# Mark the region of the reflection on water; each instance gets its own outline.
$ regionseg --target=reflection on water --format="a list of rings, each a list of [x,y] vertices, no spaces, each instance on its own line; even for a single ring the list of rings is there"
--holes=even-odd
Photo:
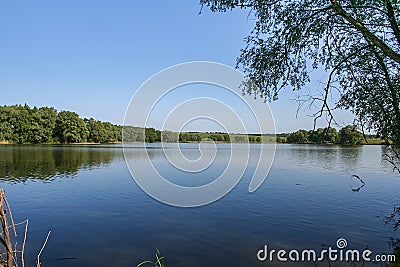
[[[346,147],[327,145],[288,145],[285,147],[289,150],[290,156],[287,161],[294,161],[300,166],[306,167],[308,169],[314,169],[319,170],[323,169],[327,171],[337,171],[339,167],[343,170],[350,170],[359,165],[360,157],[361,152],[362,154],[362,147]]]
[[[23,182],[29,179],[50,180],[61,175],[70,175],[77,174],[80,169],[94,168],[108,165],[113,161],[116,154],[113,150],[106,148],[97,149],[93,147],[77,146],[71,146],[67,148],[64,146],[10,146],[0,146],[0,180],[12,182]]]
[[[383,160],[390,165],[393,169],[393,171],[396,171],[400,173],[400,146],[390,146],[386,147],[386,145],[383,149]]]
[[[393,249],[393,254],[396,255],[396,264],[393,264],[393,266],[400,266],[400,238],[398,234],[398,231],[400,227],[400,207],[395,207],[394,206],[393,211],[390,215],[386,217],[385,222],[386,224],[390,225],[393,229],[394,237],[393,235],[390,239],[390,244]]]
[[[387,243],[393,235],[393,227],[385,223],[385,219],[399,204],[400,175],[392,172],[391,166],[382,161],[383,147],[379,146],[347,147],[302,145],[278,145],[273,166],[266,180],[256,192],[249,194],[248,187],[257,157],[251,154],[249,166],[237,186],[223,198],[207,206],[188,209],[173,207],[158,202],[143,192],[133,180],[124,161],[121,147],[101,146],[0,146],[0,186],[5,188],[16,222],[30,218],[28,244],[26,258],[28,263],[33,263],[49,229],[53,231],[42,258],[43,266],[73,267],[78,266],[134,266],[145,259],[152,259],[155,248],[159,248],[172,267],[228,266],[232,267],[253,266],[290,266],[286,264],[259,262],[256,258],[256,252],[266,244],[272,249],[321,249],[322,244],[334,247],[337,238],[346,238],[351,249],[363,249],[367,247],[376,253],[390,253],[394,249]],[[219,144],[213,166],[190,176],[169,164],[159,144],[148,144],[147,148],[134,144],[127,155],[146,176],[152,175],[142,165],[143,158],[149,155],[155,168],[171,181],[184,186],[194,186],[206,184],[220,175],[230,158],[230,151],[225,144]],[[183,144],[182,155],[193,160],[200,155],[197,144]],[[73,174],[74,179],[52,179]],[[35,183],[36,179],[47,179],[48,183]],[[171,154],[171,160],[179,159],[179,154]],[[292,266],[314,266],[304,262]],[[54,261],[61,258],[74,258],[74,260]],[[396,226],[400,216],[392,219]],[[362,189],[357,191],[357,186],[364,183]],[[317,266],[328,266],[325,261]],[[233,163],[243,159],[233,159]],[[344,266],[338,263],[331,266]]]
[[[353,174],[350,179],[351,183],[350,187],[353,192],[358,192],[366,185],[362,178],[357,175],[355,175]]]

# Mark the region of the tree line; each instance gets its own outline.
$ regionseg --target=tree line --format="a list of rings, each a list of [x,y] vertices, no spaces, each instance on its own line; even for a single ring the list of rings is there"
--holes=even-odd
[[[325,128],[320,128],[316,130],[308,130],[301,129],[295,132],[278,136],[278,142],[296,143],[303,144],[331,144],[354,145],[359,145],[365,143],[366,136],[365,136],[359,131],[355,125],[349,125],[342,128],[338,131],[334,128],[329,127]]]
[[[223,142],[248,143],[246,142],[254,143],[271,142],[275,142],[275,135],[245,134],[230,134],[218,132],[181,132],[163,131],[157,130],[153,128],[145,128],[129,126],[123,127],[123,137],[126,142],[172,142],[198,142],[202,141],[217,142]]]
[[[122,126],[114,125],[108,122],[103,122],[92,119],[81,119],[77,113],[69,111],[63,111],[59,112],[55,109],[51,107],[34,107],[32,108],[26,105],[0,106],[0,141],[20,144],[29,143],[79,143],[83,142],[110,143],[122,141]]]
[[[185,132],[180,133],[169,131],[160,131],[153,128],[145,128],[129,126],[124,127],[119,125],[115,125],[109,122],[104,122],[93,119],[81,118],[77,113],[69,111],[62,111],[58,112],[54,107],[31,107],[26,104],[24,105],[0,106],[0,142],[23,144],[30,143],[34,144],[45,143],[81,143],[85,142],[96,143],[111,143],[122,142],[122,136],[124,136],[124,140],[130,142],[198,142],[203,140],[207,141],[222,142],[242,142],[260,143],[262,140],[261,135],[244,135],[242,134],[230,135],[223,133]]]
[[[84,142],[97,143],[111,143],[122,142],[122,138],[128,142],[198,142],[203,141],[245,143],[269,143],[276,142],[281,143],[342,144],[355,145],[364,143],[364,135],[353,125],[345,126],[338,131],[334,128],[329,127],[306,131],[302,129],[292,133],[275,135],[271,134],[230,134],[219,132],[182,132],[162,131],[151,128],[143,128],[139,127],[115,125],[109,122],[104,122],[93,119],[81,118],[77,113],[69,111],[58,111],[51,107],[32,108],[26,105],[0,106],[0,142],[13,143],[19,144],[30,143],[36,144],[41,143],[80,143]]]

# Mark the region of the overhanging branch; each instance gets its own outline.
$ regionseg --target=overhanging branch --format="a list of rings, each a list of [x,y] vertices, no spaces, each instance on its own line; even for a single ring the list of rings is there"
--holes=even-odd
[[[340,15],[345,19],[363,35],[365,39],[373,44],[379,48],[385,55],[389,57],[393,60],[398,63],[400,63],[400,54],[395,51],[391,48],[373,33],[362,23],[358,20],[354,18],[347,12],[343,9],[337,1],[338,0],[330,0],[332,4],[333,10]]]

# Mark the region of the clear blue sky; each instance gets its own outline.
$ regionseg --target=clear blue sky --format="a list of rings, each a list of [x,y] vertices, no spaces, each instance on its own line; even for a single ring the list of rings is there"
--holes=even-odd
[[[205,8],[199,16],[200,6],[197,0],[163,0],[132,1],[128,0],[78,0],[62,1],[39,0],[35,1],[1,1],[0,8],[0,105],[22,104],[26,103],[31,106],[52,106],[59,110],[70,110],[79,113],[81,117],[93,117],[100,120],[121,124],[129,101],[136,89],[150,76],[167,67],[189,61],[212,61],[234,66],[241,49],[245,46],[244,39],[253,27],[254,20],[248,18],[248,11],[238,10],[226,13],[212,13]],[[289,91],[281,95],[280,100],[270,104],[274,114],[278,132],[287,132],[302,128],[311,129],[314,121],[308,116],[312,111],[302,111],[296,120],[296,104],[289,100],[295,97],[295,93]],[[337,118],[344,123],[352,122],[352,117],[345,113],[340,113]],[[306,88],[313,91],[321,88],[320,84],[315,82]]]

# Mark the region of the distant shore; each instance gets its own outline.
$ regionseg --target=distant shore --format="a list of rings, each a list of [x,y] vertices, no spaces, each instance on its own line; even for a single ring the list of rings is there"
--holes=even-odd
[[[0,141],[0,145],[93,145],[112,144],[122,144],[122,142],[115,142],[105,143],[87,142],[69,143],[52,142],[44,143],[40,143],[36,144],[32,143],[26,143],[20,144],[7,141]]]
[[[109,145],[122,144],[123,142],[98,143],[94,142],[86,142],[68,143],[52,142],[35,144],[33,143],[26,143],[20,144],[7,141],[0,141],[0,145]],[[284,144],[307,145],[317,145],[324,146],[335,145],[350,146],[348,145],[329,143],[316,144],[314,143],[300,143],[278,142],[270,142],[258,143],[248,142],[251,144]],[[388,145],[384,140],[375,138],[367,139],[367,141],[358,145]],[[209,143],[222,144],[237,143],[241,143],[246,144],[246,142],[235,142],[213,141],[204,141],[202,142]],[[180,141],[179,143],[183,143],[192,144],[200,143],[202,141]],[[135,141],[136,142],[126,142],[133,144],[141,144],[144,142],[139,142]],[[163,142],[145,142],[147,144],[154,144],[161,143]],[[167,143],[177,143],[179,142],[164,142]]]
[[[121,144],[124,136],[124,141],[154,143],[162,142],[175,143],[200,143],[198,142],[269,144],[274,143],[307,144],[337,145],[388,144],[390,140],[381,140],[379,135],[373,134],[366,134],[359,131],[356,125],[347,125],[338,130],[329,126],[325,128],[321,128],[310,130],[301,129],[290,133],[237,133],[193,131],[189,132],[178,132],[133,126],[124,126],[96,120],[92,118],[81,118],[77,113],[70,111],[58,111],[51,107],[32,108],[27,105],[14,105],[12,106],[0,106],[0,113],[3,117],[0,121],[0,144],[6,145],[13,144],[84,145],[115,144]]]

